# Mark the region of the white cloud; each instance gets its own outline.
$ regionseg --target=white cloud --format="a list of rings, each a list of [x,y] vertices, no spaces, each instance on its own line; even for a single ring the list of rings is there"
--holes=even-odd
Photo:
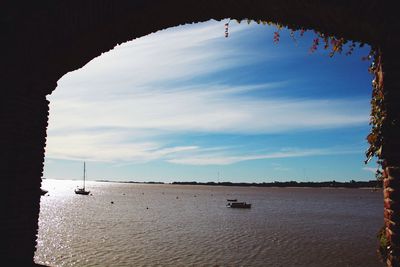
[[[350,154],[359,152],[360,151],[348,150],[339,150],[335,148],[331,148],[327,149],[303,149],[283,150],[276,152],[252,155],[232,156],[227,155],[203,154],[191,156],[186,155],[184,157],[177,158],[166,160],[171,163],[191,165],[228,165],[243,161],[255,160],[270,159],[301,157],[318,156],[325,155],[346,154]]]
[[[201,88],[188,90],[184,88],[167,91],[154,91],[150,89],[142,91],[137,91],[132,95],[119,98],[109,98],[106,94],[102,100],[98,94],[96,100],[80,99],[73,101],[69,99],[55,99],[52,103],[50,121],[50,132],[59,129],[67,129],[72,126],[79,128],[109,127],[141,130],[146,129],[154,129],[158,131],[167,131],[180,132],[185,131],[218,133],[223,132],[252,134],[257,133],[271,133],[309,129],[331,128],[358,125],[369,123],[364,101],[353,99],[325,100],[303,99],[263,99],[238,97],[233,93],[244,89],[240,87],[229,87],[221,85],[202,90]]]
[[[123,94],[132,89],[153,84],[157,84],[191,78],[229,68],[236,65],[250,64],[274,56],[270,55],[257,56],[251,51],[244,52],[234,46],[224,45],[223,30],[223,23],[210,22],[207,23],[168,29],[117,46],[112,50],[94,59],[81,69],[65,75],[58,83],[60,87],[68,87],[68,92],[55,91],[56,95],[71,96],[74,91],[79,93],[79,97],[85,96],[93,99],[93,88],[98,92],[104,92],[118,96],[122,89]],[[247,28],[243,26],[238,26],[233,30],[240,31]]]
[[[142,142],[133,142],[129,140],[129,136],[125,133],[121,132],[103,133],[91,133],[75,133],[68,135],[60,135],[49,138],[47,143],[46,154],[47,158],[78,160],[87,160],[103,162],[130,162],[135,163],[142,162],[142,163],[166,157],[170,155],[198,149],[196,146],[182,146],[166,147],[161,144],[154,141]]]
[[[210,22],[177,29],[170,29],[123,44],[111,51],[93,60],[80,70],[65,75],[59,82],[59,86],[49,98],[51,102],[46,158],[85,159],[105,161],[145,162],[158,159],[166,160],[172,163],[201,165],[210,164],[229,164],[247,160],[315,155],[322,152],[317,150],[287,151],[247,156],[227,154],[204,154],[205,150],[220,150],[213,148],[202,148],[192,145],[170,146],[168,141],[161,138],[165,134],[180,134],[193,132],[254,134],[273,133],[352,126],[368,123],[368,112],[366,108],[367,99],[337,99],[333,100],[298,98],[257,98],[248,92],[275,90],[285,86],[293,86],[292,81],[286,81],[235,86],[224,83],[204,81],[178,86],[179,82],[230,68],[267,60],[278,55],[256,55],[254,51],[244,51],[226,42],[223,36],[223,23]],[[237,26],[230,30],[237,33],[248,26]]]

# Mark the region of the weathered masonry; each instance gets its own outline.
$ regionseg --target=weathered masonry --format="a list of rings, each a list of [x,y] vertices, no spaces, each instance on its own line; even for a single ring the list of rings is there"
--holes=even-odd
[[[281,23],[293,29],[314,29],[327,34],[369,44],[379,50],[379,80],[384,96],[385,115],[382,133],[383,140],[382,155],[386,170],[384,201],[386,234],[389,240],[389,250],[388,265],[399,266],[400,224],[400,64],[398,56],[400,45],[400,35],[397,10],[392,1],[362,0],[333,0],[329,1],[303,0],[250,0],[246,1],[230,0],[152,0],[93,0],[79,1],[75,0],[11,1],[2,1],[0,12],[1,43],[0,146],[0,174],[3,185],[3,194],[1,221],[0,260],[8,266],[28,266],[33,264],[38,223],[41,177],[42,177],[48,115],[48,103],[45,97],[56,88],[57,82],[65,73],[82,67],[90,60],[111,49],[118,44],[163,29],[181,24],[228,18],[261,20]]]

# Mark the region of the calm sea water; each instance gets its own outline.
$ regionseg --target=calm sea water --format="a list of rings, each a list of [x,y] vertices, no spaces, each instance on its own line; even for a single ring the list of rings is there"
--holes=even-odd
[[[172,185],[154,185],[88,182],[87,186],[93,196],[76,195],[73,191],[80,181],[60,181],[46,179],[41,186],[49,191],[49,195],[41,197],[41,207],[37,250],[35,256],[36,262],[53,266],[381,266],[376,253],[377,244],[376,233],[383,224],[382,193],[363,189],[321,189],[220,187]],[[236,198],[253,204],[252,209],[230,209],[225,206],[227,198]]]

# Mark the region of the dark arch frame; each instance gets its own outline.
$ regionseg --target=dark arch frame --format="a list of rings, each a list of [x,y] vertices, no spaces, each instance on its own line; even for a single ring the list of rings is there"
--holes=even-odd
[[[397,59],[397,50],[400,45],[399,29],[395,4],[374,0],[338,0],[326,1],[306,0],[300,1],[278,0],[250,0],[246,1],[228,0],[208,0],[204,1],[186,0],[120,0],[46,1],[9,1],[3,4],[0,12],[2,39],[1,46],[3,51],[1,76],[0,121],[1,125],[0,138],[0,170],[5,192],[5,207],[2,216],[1,260],[6,263],[32,265],[36,243],[40,198],[40,186],[42,177],[48,115],[48,102],[45,97],[55,89],[58,79],[68,72],[80,68],[92,59],[111,49],[117,44],[137,38],[158,30],[182,24],[227,18],[262,20],[283,24],[294,30],[301,28],[311,29],[350,40],[369,44],[379,50],[380,72],[384,80],[384,91],[388,122],[385,126],[383,153],[386,171],[384,198],[386,232],[390,243],[388,265],[399,266],[400,197],[396,188],[400,188],[400,106],[400,83],[397,79],[400,73],[400,64]]]

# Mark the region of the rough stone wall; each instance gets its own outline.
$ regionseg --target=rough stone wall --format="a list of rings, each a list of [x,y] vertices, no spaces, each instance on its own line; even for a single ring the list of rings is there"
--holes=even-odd
[[[0,258],[2,262],[13,264],[7,266],[28,266],[32,261],[36,244],[40,198],[40,189],[43,166],[48,110],[48,102],[44,95],[33,91],[3,94],[0,103],[1,107],[0,126],[1,124],[0,158],[1,166],[0,173],[5,200],[1,216],[1,241]]]
[[[118,44],[165,28],[187,23],[226,18],[265,20],[285,24],[295,29],[299,28],[314,29],[348,39],[368,43],[376,46],[394,32],[398,32],[396,9],[390,1],[354,0],[319,1],[311,0],[209,0],[205,1],[191,0],[115,0],[54,0],[32,1],[15,0],[3,2],[0,9],[2,68],[0,72],[1,89],[0,96],[0,147],[0,175],[2,179],[5,198],[1,224],[2,234],[0,256],[3,262],[9,262],[31,263],[36,245],[37,221],[39,212],[40,186],[42,175],[48,111],[48,103],[44,97],[55,89],[57,80],[70,71],[80,68],[92,59],[109,50]],[[388,91],[398,90],[395,78],[389,79],[393,84]],[[221,36],[223,36],[223,25],[221,25]],[[397,161],[392,167],[400,166]],[[394,151],[389,157],[397,155]]]
[[[390,42],[386,44],[382,48],[382,65],[385,99],[385,104],[387,111],[387,117],[385,126],[383,130],[384,134],[384,142],[382,151],[385,162],[384,185],[384,221],[386,233],[386,237],[389,242],[388,251],[389,252],[387,266],[400,266],[400,79],[400,64],[399,59],[396,55],[400,46],[400,41],[391,38]]]

